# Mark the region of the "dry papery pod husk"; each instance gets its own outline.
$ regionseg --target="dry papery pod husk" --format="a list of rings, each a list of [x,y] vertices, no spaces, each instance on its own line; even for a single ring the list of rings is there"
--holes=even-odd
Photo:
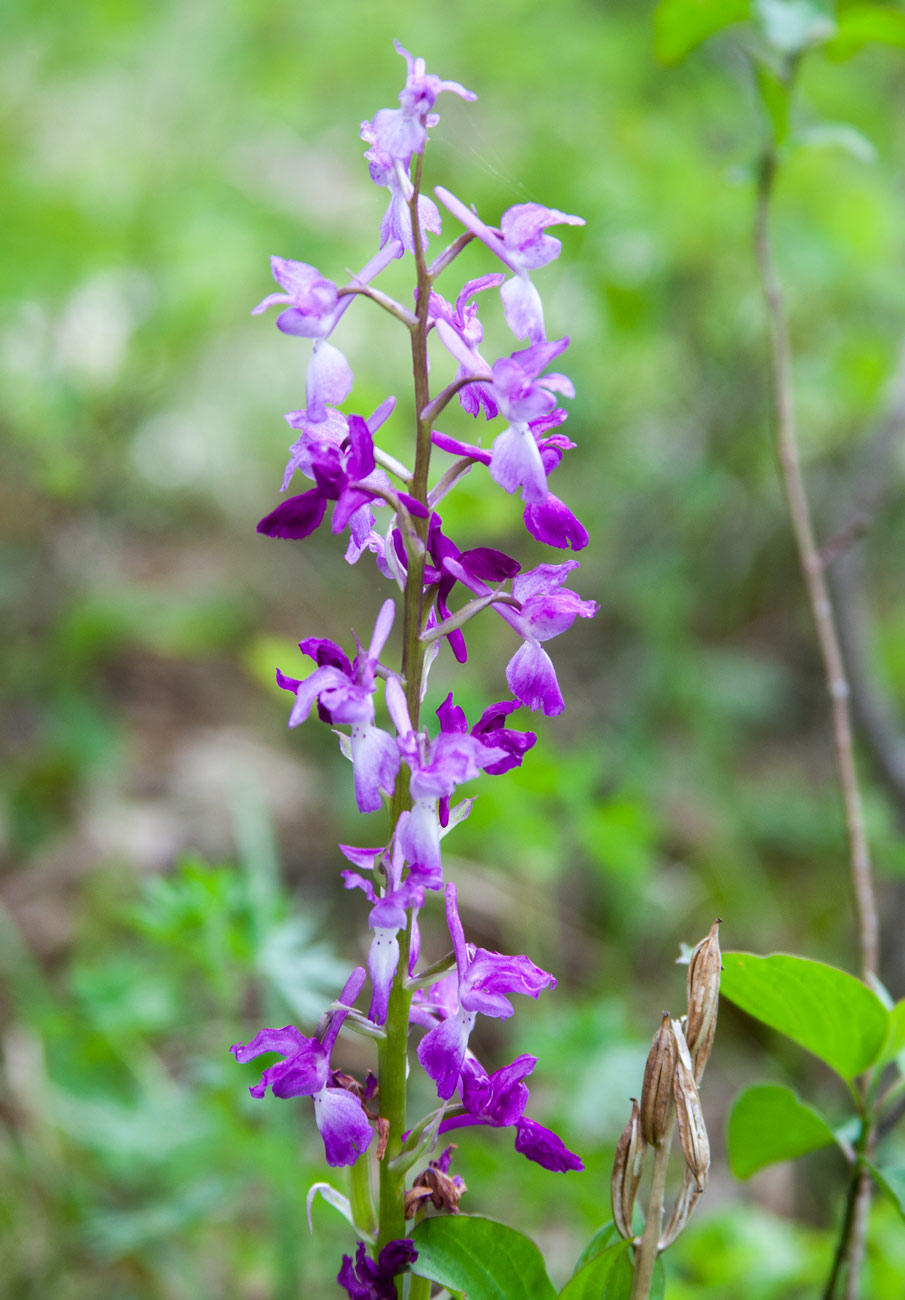
[[[662,1235],[658,1243],[658,1251],[663,1251],[674,1242],[683,1230],[704,1189],[699,1187],[694,1173],[686,1166],[683,1185]],[[706,1174],[704,1180],[706,1186]]]
[[[621,1136],[617,1145],[611,1181],[611,1197],[614,1222],[622,1238],[633,1239],[632,1227],[634,1203],[640,1181],[644,1158],[648,1145],[641,1130],[639,1105],[637,1100],[632,1098],[632,1115]]]
[[[720,982],[721,960],[718,931],[721,921],[717,918],[706,937],[694,948],[689,961],[687,976],[687,1015],[685,1029],[685,1037],[692,1057],[696,1082],[700,1082],[712,1046],[717,1014]]]
[[[673,1088],[676,1112],[676,1121],[680,1142],[687,1166],[695,1176],[699,1190],[703,1192],[710,1164],[710,1150],[708,1137],[690,1055],[680,1021],[675,1020],[670,1023],[676,1046],[676,1061],[673,1080]]]
[[[655,1036],[646,1062],[643,1080],[640,1107],[641,1128],[645,1141],[657,1147],[670,1130],[670,1111],[673,1100],[673,1081],[677,1052],[675,1037],[671,1028],[669,1013],[664,1011],[660,1027]]]

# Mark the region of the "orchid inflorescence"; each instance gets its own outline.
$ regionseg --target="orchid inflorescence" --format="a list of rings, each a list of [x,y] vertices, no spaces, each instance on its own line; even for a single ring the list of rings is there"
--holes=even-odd
[[[375,257],[342,289],[306,263],[275,257],[270,262],[280,292],[267,295],[253,312],[279,305],[278,329],[313,341],[307,372],[305,407],[285,417],[296,434],[282,484],[284,493],[297,473],[314,485],[283,499],[257,526],[271,538],[303,539],[316,531],[330,508],[332,533],[349,533],[345,559],[352,565],[367,553],[395,593],[382,603],[369,641],[351,657],[333,641],[307,636],[299,647],[314,669],[298,679],[278,671],[277,683],[293,696],[289,726],[305,722],[315,705],[320,720],[340,729],[341,751],[352,761],[356,806],[368,814],[390,803],[388,842],[374,848],[343,845],[345,886],[366,895],[371,938],[366,967],[356,967],[311,1038],[292,1026],[261,1030],[249,1043],[230,1049],[242,1064],[271,1051],[283,1059],[264,1070],[252,1096],[312,1097],[328,1165],[351,1166],[377,1151],[380,1174],[379,1216],[374,1224],[355,1222],[359,1235],[380,1249],[372,1260],[360,1243],[355,1263],[345,1256],[338,1280],[353,1299],[396,1295],[394,1278],[416,1259],[404,1226],[431,1203],[453,1213],[465,1184],[449,1172],[450,1148],[406,1189],[406,1177],[446,1131],[477,1125],[512,1128],[516,1150],[551,1171],[581,1170],[582,1163],[558,1136],[525,1115],[535,1057],[526,1054],[489,1074],[469,1045],[478,1014],[503,1019],[513,1014],[512,993],[535,997],[557,981],[524,955],[507,956],[469,943],[460,920],[456,886],[445,878],[441,840],[470,813],[472,800],[454,801],[458,787],[484,773],[499,775],[521,764],[537,736],[509,725],[521,707],[556,716],[565,705],[546,643],[598,608],[565,585],[578,564],[573,558],[523,571],[519,561],[489,546],[459,546],[446,532],[437,508],[466,472],[481,464],[504,491],[522,496],[526,531],[547,546],[578,552],[589,540],[582,524],[549,488],[549,478],[573,444],[560,430],[567,414],[557,403],[575,392],[568,377],[548,369],[568,347],[569,339],[547,340],[540,297],[531,275],[561,252],[548,227],[582,220],[536,203],[519,203],[505,211],[495,229],[442,186],[434,194],[465,230],[428,266],[429,235],[441,234],[441,208],[421,191],[423,155],[440,93],[475,99],[462,85],[436,77],[397,43],[408,69],[399,107],[382,109],[360,128],[372,182],[390,191]],[[355,298],[368,298],[404,325],[411,336],[416,414],[412,469],[374,442],[396,406],[390,395],[369,416],[340,410],[352,393],[353,371],[331,337]],[[504,673],[510,697],[493,703],[472,723],[448,692],[430,729],[420,719],[430,673],[444,641],[458,663],[466,662],[468,622],[489,607],[510,626],[518,641]],[[436,1088],[439,1107],[413,1124],[406,1116],[407,1045],[411,1028],[424,1030],[416,1059]],[[337,1036],[343,1026],[377,1041],[377,1070],[361,1084],[332,1065]],[[467,281],[455,297],[442,298],[434,283],[475,237],[503,268]],[[430,893],[443,892],[452,954],[423,965],[417,917]],[[522,348],[488,362],[477,302],[499,288],[505,321]],[[492,440],[462,441],[436,426],[453,397],[476,422],[499,421],[504,425]],[[382,271],[407,254],[415,265],[414,303],[406,307],[374,286]],[[435,371],[445,356],[456,368],[445,388],[431,394],[427,340],[436,339]],[[383,660],[401,602],[403,647],[399,670]],[[452,458],[431,487],[431,452]],[[366,1015],[353,1006],[369,978],[370,1002]],[[377,716],[381,687],[386,716]]]

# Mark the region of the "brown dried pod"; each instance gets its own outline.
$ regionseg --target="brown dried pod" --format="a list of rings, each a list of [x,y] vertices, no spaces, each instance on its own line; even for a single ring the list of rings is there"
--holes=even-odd
[[[673,1099],[673,1079],[677,1051],[675,1037],[671,1028],[669,1013],[664,1011],[659,1030],[654,1037],[645,1067],[640,1104],[641,1128],[645,1141],[657,1147],[670,1130],[670,1110]]]
[[[706,937],[693,950],[689,963],[687,977],[687,994],[688,1000],[685,1036],[693,1061],[696,1081],[700,1082],[713,1040],[718,1006],[721,964],[718,930],[721,920],[717,919]]]
[[[683,1230],[702,1193],[694,1173],[686,1167],[683,1185],[662,1235],[658,1243],[658,1251],[662,1252],[674,1242]]]
[[[639,1105],[637,1100],[632,1098],[632,1115],[621,1136],[617,1145],[611,1181],[611,1197],[614,1222],[621,1236],[631,1240],[634,1236],[632,1225],[634,1204],[640,1180],[647,1143],[641,1130]]]
[[[676,1047],[676,1062],[674,1071],[673,1088],[676,1111],[676,1121],[680,1142],[687,1166],[694,1175],[699,1191],[704,1191],[710,1164],[710,1147],[689,1050],[679,1021],[673,1021],[671,1027]]]

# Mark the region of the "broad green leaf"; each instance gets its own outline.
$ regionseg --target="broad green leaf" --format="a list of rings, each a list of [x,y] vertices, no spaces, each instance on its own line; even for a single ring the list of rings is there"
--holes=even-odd
[[[554,1300],[556,1292],[547,1275],[539,1249],[529,1238],[502,1223],[476,1216],[456,1215],[428,1219],[416,1227],[412,1235],[419,1256],[411,1269],[415,1274],[428,1278],[453,1290],[466,1292],[470,1300]]]
[[[600,1252],[576,1272],[559,1294],[559,1300],[630,1300],[633,1275],[633,1263],[630,1242],[620,1240]],[[662,1300],[665,1287],[665,1272],[661,1258],[655,1264],[649,1300]]]
[[[884,1043],[878,1060],[879,1064],[888,1064],[905,1051],[905,999],[895,1005],[889,1015],[888,1035]]]
[[[905,9],[875,4],[852,5],[839,15],[837,26],[837,34],[827,47],[827,52],[835,58],[846,58],[855,53],[866,43],[879,43],[905,49]]]
[[[836,34],[836,26],[825,5],[815,0],[757,0],[756,9],[759,22],[769,44],[779,53],[787,55],[796,54],[810,47],[827,41]]]
[[[753,1085],[742,1093],[733,1105],[728,1124],[728,1142],[730,1166],[736,1178],[745,1179],[770,1164],[797,1157],[835,1142],[834,1130],[818,1111],[805,1103],[790,1089],[779,1084]]]
[[[678,63],[694,48],[708,37],[729,26],[747,19],[750,14],[750,0],[661,0],[654,15],[654,41],[657,58],[666,65]]]
[[[853,1079],[875,1062],[887,1038],[889,1015],[875,993],[854,976],[827,964],[781,953],[763,957],[748,953],[724,953],[721,992],[747,1013],[789,1037],[820,1058],[844,1078]]]
[[[905,1168],[894,1168],[869,1165],[870,1170],[878,1185],[892,1201],[905,1219]]]
[[[595,1233],[582,1252],[572,1273],[577,1273],[588,1263],[610,1247],[623,1241],[614,1223],[610,1221],[599,1229]]]

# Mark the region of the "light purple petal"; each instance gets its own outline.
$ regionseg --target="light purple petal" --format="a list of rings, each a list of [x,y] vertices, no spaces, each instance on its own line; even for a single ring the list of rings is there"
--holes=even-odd
[[[556,716],[564,710],[564,702],[558,683],[553,664],[549,656],[538,643],[526,641],[510,660],[506,670],[507,683],[514,696],[533,711],[542,710],[546,716]]]
[[[515,337],[519,339],[527,338],[533,343],[545,340],[545,331],[543,309],[539,293],[531,281],[525,276],[518,275],[506,281],[500,290],[506,322]]]
[[[351,391],[353,384],[353,374],[345,357],[337,348],[319,338],[315,343],[307,372],[306,395],[306,406],[309,417],[317,422],[327,418],[327,404],[336,405],[344,401]]]
[[[493,445],[490,472],[494,480],[510,494],[522,488],[522,499],[528,504],[540,504],[545,500],[548,488],[545,470],[536,441],[527,426],[514,424],[497,437]]]
[[[368,957],[368,969],[372,980],[373,992],[368,1018],[378,1025],[383,1025],[386,1020],[390,991],[399,961],[399,946],[396,929],[375,926]]]
[[[325,1087],[314,1096],[316,1123],[324,1141],[327,1161],[333,1167],[352,1165],[368,1147],[373,1137],[373,1132],[358,1098],[343,1089]]]
[[[474,1014],[461,1010],[435,1027],[422,1039],[417,1052],[419,1061],[428,1075],[437,1085],[438,1096],[443,1099],[451,1098],[458,1085],[460,1071],[464,1060],[469,1036],[475,1021]]]
[[[389,797],[392,795],[401,760],[395,742],[391,736],[372,724],[354,724],[350,740],[354,773],[355,796],[358,808],[363,812],[377,811],[382,805],[381,790]]]

